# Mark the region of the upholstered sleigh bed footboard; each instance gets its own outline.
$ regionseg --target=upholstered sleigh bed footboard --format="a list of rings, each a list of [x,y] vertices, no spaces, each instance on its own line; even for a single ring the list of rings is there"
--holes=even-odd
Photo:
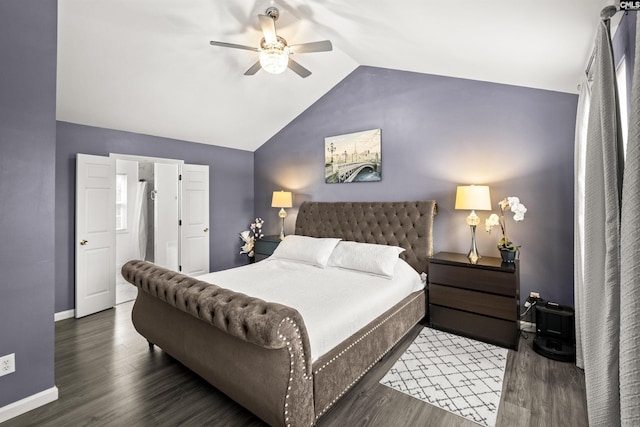
[[[314,424],[313,387],[309,341],[303,320],[296,310],[280,304],[270,303],[238,293],[141,261],[131,261],[122,266],[123,277],[140,289],[132,313],[133,324],[139,333],[243,406],[272,426],[308,426]]]
[[[304,323],[298,312],[292,308],[250,297],[141,261],[129,261],[122,269],[124,278],[140,289],[132,311],[133,324],[139,333],[233,399],[272,426],[311,426],[411,329],[425,316],[425,297],[422,291],[413,293],[311,365],[309,341]]]

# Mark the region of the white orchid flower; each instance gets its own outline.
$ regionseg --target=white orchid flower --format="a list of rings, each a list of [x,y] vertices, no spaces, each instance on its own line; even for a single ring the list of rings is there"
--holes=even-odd
[[[515,246],[508,240],[504,212],[505,210],[510,209],[514,214],[514,221],[518,222],[524,220],[524,215],[527,211],[527,208],[521,203],[519,198],[514,196],[509,196],[499,202],[500,212],[500,216],[493,214],[485,221],[485,228],[487,232],[490,232],[493,226],[500,225],[502,230],[503,236],[497,247],[512,250],[516,249],[520,246]]]
[[[244,230],[246,231],[242,231],[240,234],[241,239],[246,243],[248,243],[251,239],[249,230]]]
[[[527,209],[524,205],[520,204],[519,204],[516,210],[511,210],[516,213],[514,213],[514,221],[521,221],[524,219],[524,215],[527,211]]]
[[[487,232],[491,232],[492,227],[499,224],[499,218],[497,214],[491,214],[485,221],[485,228]]]
[[[246,230],[239,233],[241,238],[244,243],[241,248],[240,254],[246,254],[250,257],[254,257],[255,253],[254,252],[255,241],[264,237],[264,235],[261,230],[264,223],[264,219],[257,217],[259,218],[255,218],[254,222],[250,224],[250,230]]]

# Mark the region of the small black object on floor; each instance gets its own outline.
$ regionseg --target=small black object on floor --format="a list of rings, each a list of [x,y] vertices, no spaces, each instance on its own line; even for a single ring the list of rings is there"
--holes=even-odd
[[[537,337],[533,340],[533,349],[539,354],[551,359],[566,362],[575,362],[574,317],[574,309],[551,302],[540,301],[536,305],[536,333]]]

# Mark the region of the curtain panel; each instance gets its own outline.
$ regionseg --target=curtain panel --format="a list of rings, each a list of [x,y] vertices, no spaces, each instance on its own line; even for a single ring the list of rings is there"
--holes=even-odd
[[[596,40],[596,54],[593,64],[593,81],[591,101],[589,111],[585,165],[584,265],[584,287],[579,291],[583,303],[581,320],[582,340],[588,412],[590,424],[596,426],[620,426],[619,362],[620,310],[620,224],[621,164],[619,156],[621,140],[618,112],[615,69],[608,20],[601,22]]]
[[[575,168],[575,251],[576,363],[585,370],[589,424],[595,426],[640,426],[640,274],[640,246],[637,242],[640,235],[640,112],[640,34],[637,13],[633,13],[636,29],[634,69],[630,99],[629,127],[626,156],[626,164],[623,156],[615,72],[608,21],[603,21],[598,30],[593,67],[593,84],[590,88],[586,80],[581,89],[577,114]]]
[[[640,246],[638,242],[640,235],[640,73],[640,32],[639,19],[636,12],[635,60],[630,103],[629,125],[622,191],[621,224],[621,266],[620,289],[620,347],[619,354],[621,423],[625,426],[640,426],[640,263]]]

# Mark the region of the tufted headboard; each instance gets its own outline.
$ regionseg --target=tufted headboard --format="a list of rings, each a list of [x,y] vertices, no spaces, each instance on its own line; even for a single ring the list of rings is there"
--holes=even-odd
[[[400,246],[406,250],[399,256],[419,272],[427,272],[429,259],[433,254],[433,220],[437,212],[436,201],[396,202],[303,202],[298,213],[294,234],[316,237],[332,237],[352,241]]]

